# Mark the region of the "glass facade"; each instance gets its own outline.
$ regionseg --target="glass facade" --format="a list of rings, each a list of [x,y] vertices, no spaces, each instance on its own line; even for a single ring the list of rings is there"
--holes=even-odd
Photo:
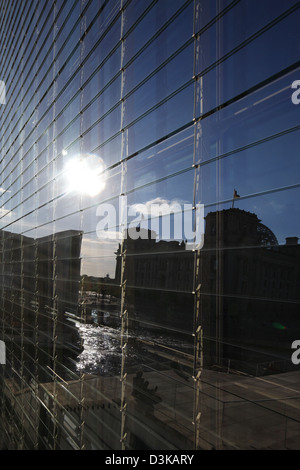
[[[300,260],[299,229],[299,111],[295,97],[300,79],[300,1],[288,0],[21,0],[14,2],[0,1],[0,78],[5,85],[5,97],[0,109],[0,338],[6,349],[0,375],[0,443],[3,449],[106,450],[300,449],[300,375],[297,352],[300,342],[299,297]]]

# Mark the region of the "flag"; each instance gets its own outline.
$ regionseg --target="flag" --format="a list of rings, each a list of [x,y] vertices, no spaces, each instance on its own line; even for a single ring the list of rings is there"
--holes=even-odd
[[[238,194],[236,189],[234,189],[233,197],[232,202],[232,208],[234,208],[234,203],[235,199],[240,198],[240,195]]]

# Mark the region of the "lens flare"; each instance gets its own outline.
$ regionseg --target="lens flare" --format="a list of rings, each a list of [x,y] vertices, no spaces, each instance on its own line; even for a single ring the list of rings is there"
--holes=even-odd
[[[287,327],[278,322],[273,322],[272,325],[275,329],[284,330],[288,329],[287,328]]]

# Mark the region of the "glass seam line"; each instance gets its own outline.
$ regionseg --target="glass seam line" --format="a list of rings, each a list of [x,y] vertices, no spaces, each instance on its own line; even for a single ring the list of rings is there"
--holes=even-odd
[[[235,392],[230,391],[229,393],[234,396],[240,399],[242,403],[250,403],[260,407],[271,412],[284,417],[287,418],[287,415],[282,412],[272,409],[268,408],[268,407],[261,404],[262,403],[255,400],[252,400],[246,397],[247,396],[242,396],[238,394]],[[202,382],[217,390],[221,390],[227,394],[229,391],[225,389],[219,386],[221,385],[216,385],[214,384],[201,379]],[[289,416],[288,417],[288,418],[295,422],[299,422],[300,421],[296,418]],[[269,401],[267,399],[263,399],[262,401],[267,400],[265,401]],[[280,401],[284,401],[284,398],[280,400]],[[273,401],[279,401],[277,400],[273,399],[275,400]],[[216,399],[215,396],[214,399]],[[236,403],[236,401],[233,402]]]
[[[47,91],[49,90],[59,74],[66,64],[74,54],[75,50],[80,46],[80,40],[79,40],[62,67],[53,80],[50,86]],[[58,52],[52,62],[52,65],[48,68],[52,68],[53,64],[57,58],[60,54],[64,46],[68,41],[72,33],[69,33],[63,45]],[[55,38],[52,43],[45,57],[48,56],[55,43],[57,38]],[[64,4],[59,11],[54,19],[53,25],[57,20],[61,12],[64,7]],[[48,70],[40,82],[36,90],[38,90],[47,76]],[[36,74],[38,74],[42,67],[42,65],[46,60],[45,58],[43,62],[40,66]],[[76,26],[81,21],[81,17],[79,16],[76,22]],[[47,38],[51,32],[50,29],[43,44],[45,44]],[[30,73],[30,70],[24,80],[24,84],[25,83]],[[62,29],[61,27],[57,36],[58,38],[61,33]],[[31,84],[25,93],[24,98],[27,93],[31,86]],[[75,0],[73,7],[77,2],[79,0]],[[40,50],[35,60],[35,62],[40,53]],[[26,110],[30,103],[29,102],[25,109]],[[35,44],[32,49],[31,52],[34,50]],[[29,57],[24,67],[25,67],[30,57]],[[80,66],[76,72],[76,73],[80,70]],[[75,27],[71,30],[73,31]],[[33,35],[35,33],[32,33],[32,37]],[[68,16],[70,16],[70,12]],[[85,32],[83,36],[84,38]],[[40,49],[42,49],[42,45]],[[16,89],[17,83],[15,87]]]
[[[270,135],[266,137],[237,148],[220,155],[216,156],[204,161],[199,161],[196,165],[197,167],[201,167],[209,164],[236,154],[244,151],[271,141],[284,136],[290,133],[296,132],[300,130],[300,124],[291,128],[286,129],[275,134]]]
[[[27,51],[26,47],[23,42],[22,45],[22,50],[21,48],[15,58],[15,62],[17,60],[18,54],[20,54],[23,49],[24,52],[24,50]],[[23,55],[19,59],[19,65],[17,69],[14,74],[14,76],[15,78],[18,69],[21,67]],[[27,45],[28,46],[29,45],[31,40],[34,36],[35,29],[32,33]],[[23,64],[23,69],[25,68],[27,64],[30,59],[30,53],[29,56],[24,65]],[[14,80],[14,77],[13,79],[8,88],[7,91],[10,91],[11,86],[12,87]],[[36,46],[36,43],[34,43],[32,47],[31,52],[32,53]],[[17,81],[14,87],[13,92],[13,93],[19,84]],[[30,72],[30,71],[29,71],[25,79],[25,82]],[[35,13],[34,12],[31,19],[34,18]],[[30,23],[27,28],[27,32],[30,27]],[[43,10],[40,16],[41,17],[43,13],[44,10]],[[8,62],[7,68],[8,68],[10,64]],[[20,36],[19,35],[18,40],[22,35],[21,33]],[[51,31],[50,29],[47,37]],[[25,38],[26,36],[26,31],[23,35],[25,34]],[[14,102],[15,102],[18,97],[17,96]],[[46,57],[48,54],[47,52]],[[36,25],[38,24],[37,22]]]
[[[250,199],[251,198],[263,196],[279,192],[286,191],[299,188],[300,187],[300,183],[296,183],[298,184],[288,185],[283,187],[279,187],[272,189],[261,191],[256,193],[252,193],[245,196],[240,196],[240,200]],[[232,196],[230,199],[219,201],[217,201],[213,203],[205,204],[205,207],[212,207],[218,205],[220,205],[233,202],[232,201]]]
[[[237,0],[233,2],[232,3],[229,7],[222,12],[209,23],[213,23],[221,16],[223,16],[225,10],[226,10],[227,13],[228,9],[230,9],[235,5],[236,1],[238,2],[241,0]],[[188,2],[182,6],[182,8],[176,12],[170,20],[170,22],[181,13],[182,10],[184,10],[191,0],[188,0]],[[78,72],[80,70],[80,66],[79,69],[74,72],[74,73],[65,86],[63,90],[59,93],[58,97],[62,94],[64,90],[72,80]],[[46,91],[40,101],[41,102],[46,95],[48,91],[51,87],[54,82],[55,82],[56,76]],[[155,37],[152,37],[148,42],[141,50],[145,49],[145,47],[153,41]],[[182,51],[185,46],[185,44],[178,49],[177,54],[178,54]],[[53,103],[52,103],[41,119],[47,114],[53,105]],[[186,48],[193,40],[193,38],[192,38],[186,42]],[[168,22],[160,29],[162,30],[166,29],[167,25],[168,27]],[[73,55],[74,51],[77,47],[77,45],[69,56],[68,60]],[[47,73],[43,78],[43,79],[40,83],[38,88],[39,88],[47,75]],[[151,76],[155,74],[155,71],[148,76],[148,79],[152,77]],[[143,82],[136,86],[137,89],[141,85],[142,86],[144,82]],[[161,67],[168,63],[167,59]],[[126,98],[133,92],[132,90],[130,93],[126,95]],[[65,107],[64,110],[70,104],[68,103]],[[156,71],[160,70],[159,66]],[[58,54],[59,55],[62,48],[61,48]],[[26,110],[29,105],[29,102],[26,108]],[[176,53],[174,53],[174,58],[176,55]],[[85,86],[87,82],[86,80],[85,84]],[[29,118],[27,122],[31,119]],[[196,34],[200,34],[200,32]],[[25,123],[24,127],[27,123]],[[68,39],[67,37],[66,42]],[[145,82],[147,78],[147,77],[146,77]],[[62,110],[61,113],[63,112]]]
[[[201,167],[221,159],[226,158],[235,154],[264,143],[280,137],[289,133],[300,130],[300,125],[288,129],[251,143],[247,145],[233,150],[222,155],[217,156],[203,162],[196,163],[196,167]],[[137,190],[150,185],[154,183],[164,181],[165,179],[173,177],[191,170],[194,168],[189,167],[161,178],[154,182],[150,182],[132,189],[126,192],[127,195]],[[16,192],[16,194],[21,191],[37,177],[46,167],[43,167],[38,174],[33,176],[25,185]],[[48,182],[36,190],[38,192],[45,188],[50,183]],[[20,176],[18,176],[11,184],[15,183]],[[23,202],[24,202],[32,196],[28,196]],[[7,204],[11,198],[10,198],[3,204]],[[26,168],[28,168],[35,162],[33,162]],[[114,197],[111,197],[107,199],[108,201]],[[17,204],[12,210],[19,206]],[[55,181],[54,177],[51,181]],[[127,160],[130,158],[128,156]],[[89,208],[94,207],[90,206]],[[60,195],[56,197],[60,197]]]
[[[214,19],[209,23],[209,26],[215,22],[229,10],[237,3],[241,0],[235,0],[234,2],[225,9]],[[192,0],[188,0],[173,16],[169,21],[173,20],[176,16],[182,12],[191,1]],[[150,40],[142,49],[143,49],[155,39],[155,36],[153,36]],[[168,27],[168,22],[160,29],[162,30],[166,29],[167,25]],[[57,55],[57,57],[58,57],[60,53],[64,46],[65,45],[63,45]],[[66,40],[64,44],[67,42],[72,32],[71,32]],[[195,34],[197,35],[201,34],[201,33],[202,30]],[[73,50],[69,57],[71,57],[73,54],[74,50]],[[76,23],[77,26],[77,24],[80,19],[81,18],[79,18]],[[99,40],[101,43],[102,38],[100,38]],[[76,47],[74,49],[78,47],[78,45],[76,45]],[[78,0],[75,0],[75,4],[76,2]],[[66,22],[68,18],[64,21]],[[155,0],[154,4],[155,2],[158,0]],[[135,26],[137,24],[136,22]],[[208,27],[203,27],[206,28]],[[45,44],[45,39],[44,42]],[[25,80],[26,81],[27,77]]]
[[[20,55],[24,49],[25,50],[27,49],[22,41],[21,46],[22,46],[17,53],[15,58],[14,61],[15,63],[18,59],[19,60],[19,65],[17,69],[18,70],[23,59],[23,54],[19,59],[18,58],[19,53]],[[12,81],[10,81],[10,84],[7,90],[9,92],[11,87],[13,86],[13,83],[15,79],[17,70],[16,72],[15,70],[14,75]],[[35,30],[34,30],[28,42],[28,45],[34,36],[34,34]],[[7,77],[7,83],[11,73],[11,68]],[[13,91],[13,93],[18,85],[19,85],[17,81],[16,83]],[[41,18],[45,9],[45,6],[40,15],[40,19]],[[8,62],[6,71],[10,67],[10,62]],[[25,67],[30,57],[30,56],[29,56],[25,64]],[[21,33],[20,36],[16,39],[18,40],[22,37]],[[36,46],[36,42],[35,42],[32,51]],[[33,13],[32,18],[34,18],[35,14],[36,13]],[[30,26],[29,24],[27,29],[27,31]],[[39,23],[36,23],[36,27],[37,25]],[[43,27],[41,31],[42,33],[43,29]],[[49,31],[48,35],[51,32]],[[46,42],[44,41],[43,45]],[[26,38],[26,34],[25,32],[25,36]],[[52,6],[51,9],[52,11]]]
[[[270,29],[278,24],[287,17],[295,11],[300,8],[300,1],[298,3],[280,15],[258,31],[252,35],[247,39],[212,64],[201,72],[197,73],[196,78],[202,77],[232,56],[254,41],[259,37],[265,33]]]
[[[80,70],[85,61],[89,58],[87,57],[80,65],[78,69],[74,72],[72,76],[69,80],[68,82],[57,96],[56,99],[62,94],[64,90]],[[104,63],[109,57],[119,46],[121,42],[120,40],[118,43],[112,50],[99,66],[99,70],[103,65]],[[55,81],[58,75],[58,73],[55,78],[53,80],[51,84],[46,91],[43,96],[44,97]],[[75,49],[78,47],[79,43],[78,43],[69,56],[67,60],[67,63],[74,53]],[[39,88],[47,76],[47,72],[44,76],[37,89],[39,89]],[[24,124],[26,125],[32,115],[33,115],[34,111],[33,112],[26,123]],[[24,111],[25,112],[28,107],[30,103],[28,103],[28,104]],[[85,82],[85,86],[87,84],[89,79]],[[53,104],[49,107],[49,111],[50,110]],[[119,76],[120,72],[119,72],[116,77]],[[43,114],[45,115],[48,111],[48,110]],[[4,134],[7,133],[5,129]],[[26,82],[28,75],[27,76],[25,80]],[[152,43],[152,40],[148,41]],[[27,92],[26,92],[24,96],[26,96]],[[41,102],[43,98],[39,101]],[[103,36],[106,34],[106,31]],[[189,2],[192,0],[188,0]],[[103,38],[101,38],[101,42]],[[28,91],[30,87],[29,87],[27,91]],[[50,69],[52,66],[51,64]],[[40,66],[39,71],[41,68]],[[97,70],[96,72],[93,73],[97,73]],[[156,3],[157,0],[155,0]],[[164,29],[163,27],[162,30]],[[27,73],[29,74],[30,72]]]
[[[238,95],[217,106],[211,110],[198,117],[194,118],[193,120],[188,122],[183,128],[190,125],[194,122],[198,122],[213,114],[218,111],[219,111],[233,103],[238,101],[242,98],[248,95],[281,77],[294,70],[300,66],[300,61],[298,61],[293,64],[280,71],[246,90]],[[193,83],[193,78],[187,82],[144,113],[133,121],[124,127],[121,131],[116,133],[109,139],[111,139],[117,135],[121,132],[128,129],[156,109],[171,99]],[[129,156],[125,158],[127,160],[132,157]],[[102,147],[106,142],[106,141],[101,144]],[[136,156],[136,153],[132,154]]]
[[[115,167],[121,163],[121,162],[126,161],[138,155],[156,145],[184,130],[196,123],[197,123],[218,112],[232,104],[233,104],[248,96],[254,92],[258,90],[284,76],[300,67],[300,60],[292,64],[292,65],[273,75],[244,91],[234,97],[219,105],[213,108],[202,115],[197,117],[171,132],[160,138],[143,147],[137,151],[121,160],[110,167],[109,168]],[[94,151],[100,150],[106,143],[114,139],[121,132],[117,132],[117,133],[95,148]]]
[[[294,300],[275,298],[277,297],[252,296],[254,295],[232,294],[228,293],[228,294],[225,293],[221,294],[210,292],[204,292],[202,290],[201,294],[207,297],[222,298],[222,299],[227,298],[232,298],[242,300],[248,300],[255,301],[268,302],[280,304],[280,303],[294,305],[300,305],[300,301]],[[258,248],[261,249],[265,249],[267,248],[261,247]]]
[[[31,11],[31,7],[30,6],[26,14],[25,19],[24,16],[23,12],[20,18],[24,18],[21,30],[21,32],[16,38],[16,42],[17,40],[18,42],[21,37],[25,37],[26,38],[28,31],[31,25],[31,23],[34,19],[36,13],[34,11],[29,22],[25,32],[23,31],[26,24],[27,19]],[[29,38],[27,45],[29,44],[34,35],[34,32],[36,27],[42,16],[45,9],[45,5],[40,14],[39,18],[36,20],[33,32]],[[15,61],[17,60],[18,54],[21,52],[19,51],[15,57]],[[21,2],[19,2],[19,5],[21,5]],[[29,1],[27,4],[31,5],[30,4]],[[7,30],[7,24],[6,26],[5,30],[6,28]],[[24,46],[23,42],[22,45]]]
[[[174,96],[179,93],[188,86],[192,84],[192,80],[183,85],[178,89],[171,94],[155,105],[138,118],[136,119],[139,120],[141,119],[146,115],[154,110],[166,102]],[[69,145],[73,145],[74,142],[86,134],[97,125],[104,119],[119,106],[120,106],[120,102],[119,101],[95,122],[76,139]],[[81,111],[73,120],[69,122],[65,128],[56,136],[54,140],[58,139],[66,130],[72,126],[81,115]],[[122,129],[105,141],[104,144],[108,141],[114,138],[122,132]],[[45,132],[40,136],[38,140],[40,140],[47,131],[53,124],[57,120],[55,118]],[[79,90],[74,96],[71,101],[74,101],[80,92]],[[37,141],[27,150],[26,155],[28,154],[33,147]],[[124,129],[134,124],[135,122],[128,124]],[[19,148],[16,153],[22,148],[23,143]],[[35,130],[34,128],[29,135],[31,135]],[[43,150],[40,154],[46,150],[44,148]],[[63,114],[61,112],[59,115]],[[49,144],[46,148],[50,145]]]
[[[67,60],[68,61],[73,54],[75,49],[77,48],[80,43],[78,43],[69,56]],[[100,43],[105,35],[107,34],[107,29],[104,34],[102,36],[98,41],[100,45]],[[121,39],[117,44],[112,51],[114,51],[121,42]],[[84,65],[84,63],[88,58],[88,56],[87,56],[81,65]],[[178,12],[174,14],[172,18],[177,16],[177,14]],[[166,26],[165,25],[160,29],[164,30]],[[47,74],[43,77],[43,79],[41,83],[43,82]],[[73,74],[73,78],[78,71],[78,70]],[[187,4],[188,3],[189,3],[193,0],[188,0]],[[117,15],[114,21],[117,19],[118,15]],[[155,2],[153,3],[155,3],[159,0],[155,0]],[[113,25],[111,24],[110,24],[109,28]],[[54,82],[56,78],[56,77],[55,77],[53,81]],[[136,26],[137,23],[136,22],[134,26]],[[66,41],[68,40],[69,36],[68,37]],[[152,42],[152,40],[148,41],[151,42]],[[92,50],[91,53],[93,52]],[[39,86],[40,88],[40,83]],[[100,65],[101,67],[101,64]],[[52,87],[52,84],[51,85]],[[25,95],[26,97],[26,94]]]
[[[8,45],[9,45],[8,41],[8,37],[7,40],[6,46],[2,40],[4,39],[5,42],[6,36],[4,33],[2,36],[1,45],[1,49],[3,52],[3,48],[6,48],[8,50],[9,50]],[[7,19],[3,18],[3,19],[0,30],[2,33],[2,26],[4,23],[5,22],[7,28]],[[5,61],[5,57],[3,56],[3,60],[1,60],[0,65],[1,73],[2,71],[2,62]],[[29,9],[26,16],[24,21],[23,22],[24,25],[30,10],[30,7]],[[16,7],[13,11],[12,15],[17,11]],[[19,8],[17,12],[19,12],[19,11],[21,7],[19,2]],[[21,19],[20,17],[18,24],[18,27],[21,21]],[[11,17],[10,22],[11,23],[13,18],[14,17]],[[17,39],[18,40],[20,36],[18,36]],[[10,25],[10,23],[8,28],[9,30]],[[13,37],[14,40],[14,36],[9,36],[12,37]],[[9,9],[6,10],[9,11]]]
[[[55,40],[52,41],[51,47],[48,51],[43,62],[39,68],[36,75],[38,74],[42,66],[50,52],[50,51],[55,43]],[[50,29],[40,49],[40,50],[35,58],[35,62],[38,57],[43,46],[45,44],[49,34],[51,34],[52,30]],[[48,71],[46,73],[40,82],[37,89],[38,90],[45,79],[47,77]],[[61,12],[64,7],[64,5],[63,5],[60,10],[57,14],[54,20],[54,24]],[[23,99],[25,98],[32,84],[30,84],[25,93],[23,97]],[[24,79],[24,83],[26,82],[28,77],[30,73],[30,69],[26,76]],[[35,42],[30,52],[32,53],[36,46]],[[23,68],[25,68],[27,63],[30,59],[30,53],[29,56]],[[18,97],[16,97],[15,100],[10,109],[11,111],[13,108],[13,106],[16,101]],[[34,30],[28,43],[29,44],[31,40],[31,39],[34,35]],[[19,108],[20,107],[18,107],[14,114],[14,116],[16,115]],[[15,87],[13,91],[13,93],[18,85],[17,81]],[[52,65],[49,67],[50,69],[53,65],[55,59],[52,61]],[[50,89],[54,81],[53,79],[53,81],[47,91]],[[69,60],[71,56],[72,58],[73,53],[73,51],[68,59]],[[21,65],[21,61],[20,59],[18,69]],[[27,109],[30,103],[29,102],[24,111]],[[43,28],[46,22],[48,20],[46,19],[43,26]],[[61,30],[59,30],[59,32],[58,37],[61,32]],[[41,17],[44,10],[43,10],[40,16]],[[4,132],[4,134],[5,134],[8,127],[7,128]],[[37,25],[39,20],[37,20],[36,25]],[[75,4],[77,1],[79,0],[75,0]],[[51,13],[52,9],[51,7],[51,10],[49,14]],[[0,129],[1,130],[3,125],[2,125]],[[28,26],[27,30],[30,27]],[[25,48],[25,46],[22,47]]]
[[[168,59],[145,79],[123,98],[114,105],[102,116],[87,129],[84,134],[88,132],[111,112],[112,112],[120,105],[120,101],[126,99],[137,89],[153,76],[171,60],[183,51],[185,47],[191,44],[192,40],[189,40],[182,46]],[[77,115],[63,130],[59,135],[61,135],[81,114],[87,110],[89,106],[101,96],[106,90],[121,74],[120,72],[114,76],[101,90]],[[72,103],[85,87],[89,80],[89,78],[74,95],[71,99],[57,115],[53,119],[48,127],[38,139],[39,141],[53,124],[65,111]],[[80,70],[80,68],[75,72],[62,91],[57,95],[56,100],[60,97],[72,80]],[[46,111],[40,118],[41,120],[49,113],[55,102],[53,101]],[[26,126],[36,110],[34,110],[22,127],[21,132]],[[53,84],[54,80],[41,98],[39,104],[41,103]],[[34,128],[27,137],[26,141],[35,130]],[[14,129],[17,129],[18,121],[15,125]],[[14,140],[8,150],[14,145]],[[26,153],[27,154],[33,146],[34,143]],[[2,148],[9,139],[8,137]],[[24,113],[30,104],[29,102]],[[17,152],[22,148],[21,147],[15,152]]]
[[[170,178],[175,177],[187,172],[195,170],[192,166],[181,170],[170,175],[168,175],[152,182],[150,182],[127,191],[126,195],[136,191],[153,184],[164,181]],[[56,201],[65,196],[66,193],[64,192],[52,198],[52,199],[23,215],[21,217],[25,217],[31,214],[45,206]],[[37,190],[35,191],[34,195],[37,195],[40,191],[44,189],[51,184],[56,180],[57,176],[51,180],[47,182]],[[10,198],[3,204],[6,204],[8,202],[19,193],[29,184],[34,180],[35,180],[36,176],[35,175],[32,179],[27,182],[25,186],[21,188]],[[15,206],[10,209],[13,211],[19,207],[23,203],[29,200],[33,196],[32,194],[23,200],[21,204],[19,203]],[[118,194],[107,198],[102,200],[101,203],[106,203],[111,200],[113,200],[120,195]],[[91,205],[84,209],[85,210],[91,209],[93,207],[97,207],[99,204],[99,202]],[[65,215],[53,220],[54,222],[63,219],[67,216]],[[76,214],[77,214],[77,210],[66,215],[70,216]],[[0,221],[5,215],[0,217]],[[27,233],[26,232],[21,233]],[[13,222],[18,220],[18,219]]]

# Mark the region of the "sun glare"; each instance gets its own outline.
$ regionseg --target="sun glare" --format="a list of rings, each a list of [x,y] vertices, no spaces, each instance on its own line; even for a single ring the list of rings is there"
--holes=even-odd
[[[65,168],[65,174],[67,181],[67,192],[77,192],[88,195],[92,197],[100,193],[105,188],[104,165],[102,159],[94,155],[82,155],[78,157],[75,157],[69,160]]]

